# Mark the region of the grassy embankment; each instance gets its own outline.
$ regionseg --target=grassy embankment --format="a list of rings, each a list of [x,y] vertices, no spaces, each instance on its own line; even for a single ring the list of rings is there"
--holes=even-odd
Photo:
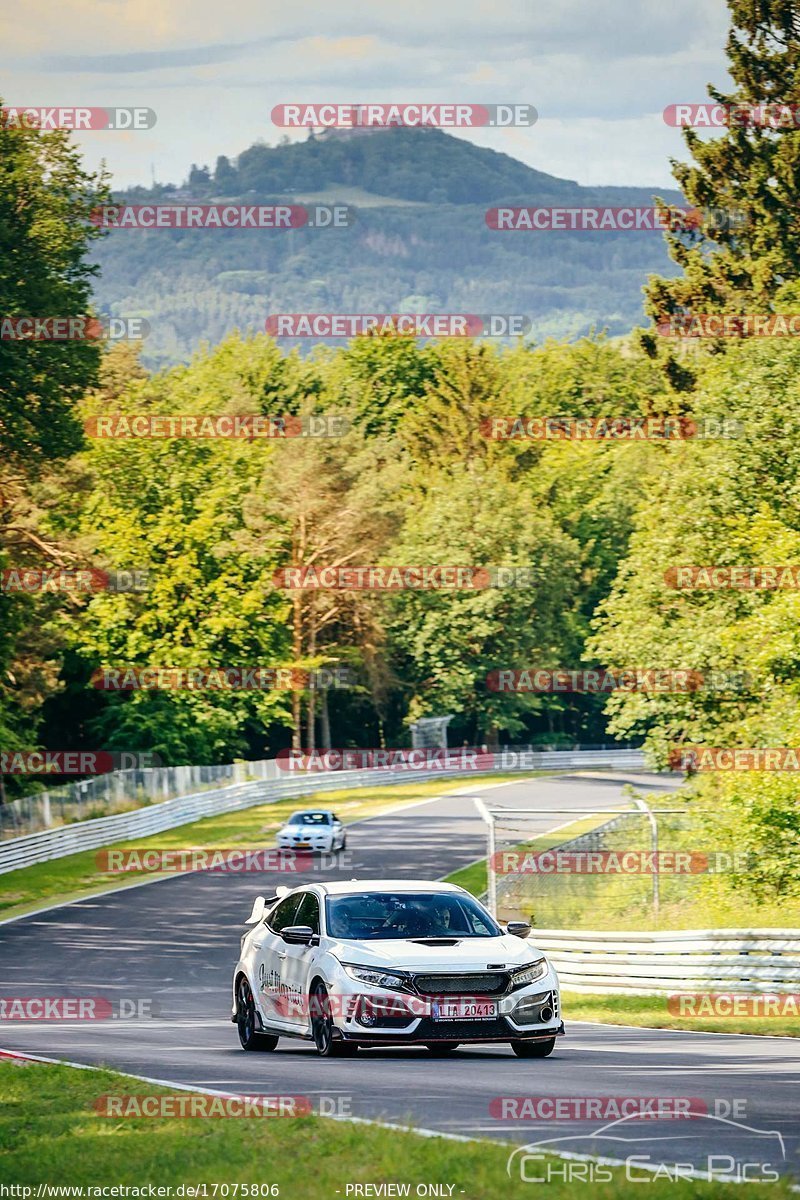
[[[520,1200],[531,1196],[531,1184],[506,1171],[509,1147],[490,1141],[460,1142],[378,1127],[330,1120],[318,1116],[223,1118],[201,1117],[105,1117],[94,1108],[102,1096],[177,1095],[125,1075],[35,1063],[0,1061],[0,1183],[36,1189],[40,1183],[61,1186],[205,1187],[200,1197],[235,1196],[234,1185],[261,1185],[259,1195],[268,1195],[267,1185],[275,1185],[281,1200],[336,1200],[355,1193],[352,1185],[374,1185],[365,1195],[380,1195],[375,1184],[407,1184],[413,1197],[418,1184],[452,1186],[452,1196],[473,1200]],[[741,1196],[735,1185],[691,1180],[675,1181],[662,1177],[647,1184],[650,1200],[689,1200],[694,1197]],[[625,1181],[622,1169],[611,1169],[612,1181],[591,1183],[593,1200],[634,1200],[642,1186]],[[577,1183],[557,1178],[546,1187],[551,1200],[572,1200]],[[788,1183],[762,1185],[758,1192],[765,1200],[790,1196]],[[537,1174],[546,1168],[537,1162]]]

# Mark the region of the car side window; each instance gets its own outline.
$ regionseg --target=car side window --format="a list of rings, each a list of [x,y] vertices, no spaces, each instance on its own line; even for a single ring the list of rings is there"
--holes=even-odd
[[[319,902],[315,894],[308,892],[303,895],[294,923],[298,925],[309,926],[315,934],[320,932],[320,911]]]
[[[466,914],[466,918],[474,934],[481,936],[491,936],[492,931],[477,911],[471,911]],[[463,920],[465,914],[462,908],[461,915]]]
[[[299,923],[294,919],[303,896],[302,892],[288,897],[276,907],[267,922],[270,928],[275,932],[279,932],[288,926]]]

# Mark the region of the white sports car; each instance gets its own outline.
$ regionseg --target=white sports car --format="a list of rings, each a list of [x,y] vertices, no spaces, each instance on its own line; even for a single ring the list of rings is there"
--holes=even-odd
[[[328,853],[346,849],[346,829],[331,810],[310,809],[294,812],[277,832],[277,845],[279,849],[298,849]]]
[[[275,897],[256,899],[234,973],[232,1018],[244,1050],[273,1050],[281,1037],[312,1039],[320,1056],[343,1056],[363,1046],[423,1044],[434,1053],[448,1053],[462,1043],[506,1042],[521,1057],[546,1057],[561,1033],[558,976],[543,954],[528,942],[529,925],[512,921],[504,931],[474,897],[456,885],[436,882],[381,880],[320,883],[279,890]]]

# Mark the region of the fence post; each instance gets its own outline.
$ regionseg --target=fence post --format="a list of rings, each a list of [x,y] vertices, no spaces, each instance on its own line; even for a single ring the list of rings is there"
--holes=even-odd
[[[632,798],[638,809],[646,815],[651,828],[651,846],[654,857],[654,869],[652,875],[652,898],[654,919],[658,920],[660,900],[660,883],[658,854],[659,850],[657,821],[653,812],[643,800],[633,795]]]
[[[480,798],[474,796],[473,801],[480,815],[488,827],[487,864],[487,906],[492,916],[497,918],[497,882],[495,856],[496,851],[495,822],[494,818]]]

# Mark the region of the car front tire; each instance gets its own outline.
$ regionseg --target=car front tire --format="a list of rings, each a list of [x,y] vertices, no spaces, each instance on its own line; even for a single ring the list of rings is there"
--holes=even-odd
[[[356,1044],[334,1039],[333,1034],[334,1027],[328,992],[322,983],[316,985],[310,997],[311,1025],[312,1037],[318,1054],[322,1057],[349,1057],[356,1053],[358,1048]]]
[[[251,989],[246,979],[242,976],[237,987],[237,1005],[236,1022],[241,1046],[246,1051],[271,1051],[275,1049],[279,1040],[276,1036],[261,1034],[256,1031],[255,1005]]]
[[[511,1042],[512,1049],[517,1056],[525,1058],[543,1058],[549,1056],[555,1047],[556,1041],[555,1037],[544,1041],[535,1041],[519,1040]]]

